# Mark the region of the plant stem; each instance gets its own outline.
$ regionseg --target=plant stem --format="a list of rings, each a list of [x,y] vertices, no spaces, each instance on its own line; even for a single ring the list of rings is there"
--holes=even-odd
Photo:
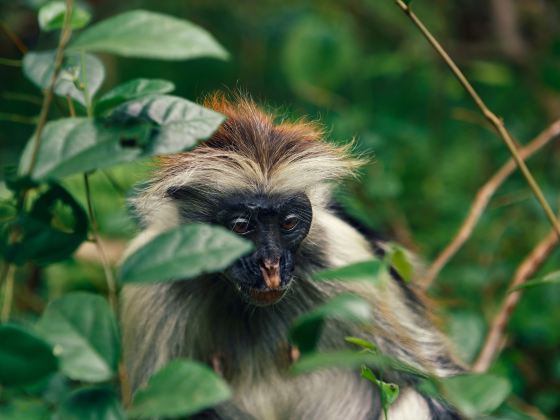
[[[15,67],[21,67],[22,65],[22,61],[17,59],[12,59],[1,57],[0,58],[0,65],[10,66]]]
[[[560,224],[538,185],[524,161],[520,156],[514,141],[509,132],[505,127],[503,121],[499,118],[489,109],[465,76],[456,64],[437,40],[429,31],[417,16],[415,15],[407,4],[401,0],[394,0],[398,5],[419,29],[428,41],[441,57],[448,66],[475,103],[485,117],[494,127],[508,148],[515,162],[522,173],[533,193],[543,209],[549,221],[558,235],[560,236]]]
[[[34,125],[37,124],[38,119],[35,117],[20,115],[0,112],[0,120],[13,122],[17,123]]]
[[[100,256],[106,279],[108,291],[108,298],[116,316],[118,316],[118,304],[116,286],[115,280],[109,263],[100,239],[98,225],[93,206],[91,194],[88,174],[84,172],[84,182],[88,213],[90,218],[93,240]]]
[[[13,296],[15,265],[6,263],[6,265],[3,271],[2,283],[5,283],[4,290],[4,298],[2,307],[1,318],[1,322],[7,322],[10,317]]]
[[[29,175],[31,175],[36,163],[38,151],[40,146],[42,132],[46,123],[54,93],[54,87],[62,66],[64,55],[64,49],[70,39],[71,33],[71,28],[70,23],[73,5],[73,0],[66,0],[66,8],[63,27],[56,52],[54,64],[54,70],[44,96],[41,111],[39,116],[36,130],[33,137],[34,139],[34,143],[29,167],[27,171]]]

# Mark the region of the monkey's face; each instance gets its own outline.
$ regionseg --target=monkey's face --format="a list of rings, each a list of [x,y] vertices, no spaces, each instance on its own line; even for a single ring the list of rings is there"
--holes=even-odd
[[[311,225],[312,215],[311,205],[304,193],[289,196],[239,195],[225,199],[217,215],[217,222],[239,235],[253,242],[256,250],[251,254],[240,259],[225,271],[225,275],[233,284],[243,298],[250,303],[260,306],[266,306],[277,302],[284,296],[292,281],[297,249],[308,233]]]

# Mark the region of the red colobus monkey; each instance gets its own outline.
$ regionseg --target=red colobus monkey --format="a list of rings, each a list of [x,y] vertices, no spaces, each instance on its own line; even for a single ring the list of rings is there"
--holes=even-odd
[[[299,121],[275,123],[274,118],[257,107],[251,100],[243,98],[231,102],[217,94],[204,104],[226,116],[227,120],[212,137],[192,151],[162,158],[155,176],[133,203],[145,229],[130,246],[135,249],[160,232],[185,223],[198,222],[222,225],[253,242],[255,252],[240,259],[222,273],[178,282],[125,287],[123,294],[123,323],[126,359],[133,388],[142,385],[152,373],[174,357],[189,357],[217,366],[234,391],[232,400],[204,414],[205,418],[234,419],[374,419],[383,417],[378,391],[354,370],[330,369],[300,376],[289,375],[288,330],[297,317],[343,292],[357,293],[371,304],[373,323],[368,330],[340,322],[327,324],[319,344],[321,350],[345,348],[344,336],[358,335],[375,343],[381,351],[434,375],[444,377],[461,371],[449,353],[445,339],[431,322],[426,304],[414,286],[394,275],[381,287],[361,282],[315,282],[310,277],[316,271],[379,257],[383,247],[364,236],[332,208],[331,192],[335,183],[352,174],[361,163],[349,155],[348,148],[326,143],[317,124]],[[414,388],[414,378],[395,371],[390,379],[401,386],[401,394],[388,413],[391,420],[459,418],[456,412],[444,403],[421,395]]]

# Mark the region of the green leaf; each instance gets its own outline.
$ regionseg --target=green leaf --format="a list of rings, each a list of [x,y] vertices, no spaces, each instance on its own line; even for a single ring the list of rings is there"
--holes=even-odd
[[[548,274],[542,277],[531,280],[510,289],[509,292],[510,293],[520,289],[536,287],[545,285],[556,284],[560,284],[560,271],[555,271]]]
[[[375,351],[373,352],[377,351],[377,346],[373,343],[369,341],[356,337],[345,337],[345,341],[349,343],[354,344],[366,350]]]
[[[380,260],[372,260],[368,261],[363,261],[337,268],[322,271],[317,273],[313,276],[315,280],[326,281],[330,280],[353,281],[377,281],[381,274],[387,270],[387,266],[385,262]]]
[[[66,4],[62,1],[52,1],[41,7],[39,11],[38,18],[40,28],[44,31],[48,31],[56,29],[61,29],[63,26],[66,9]],[[73,29],[78,29],[87,25],[91,18],[91,14],[86,11],[75,4],[74,3],[72,10],[72,16],[70,20],[70,27]]]
[[[0,325],[0,384],[6,386],[21,386],[33,384],[46,378],[58,370],[58,363],[52,348],[49,344],[32,332],[15,325],[8,324]]]
[[[407,284],[409,282],[412,280],[413,270],[413,266],[409,261],[405,252],[401,247],[395,247],[392,251],[390,255],[390,262],[392,267],[394,267],[397,272]]]
[[[83,118],[65,118],[47,123],[43,131],[41,144],[38,150],[35,167],[31,175],[33,179],[38,180],[58,179],[72,174],[86,172],[134,160],[145,155],[145,149],[150,141],[152,127],[149,123],[127,124],[117,124]],[[28,170],[34,143],[32,138],[28,143],[21,158],[20,165],[20,173],[24,173]]]
[[[186,416],[194,414],[204,409],[212,407],[231,398],[231,392],[225,381],[218,376],[207,366],[197,362],[185,360],[175,360],[168,364],[150,378],[146,387],[138,390],[134,397],[129,413],[130,417],[139,418],[168,417]]]
[[[252,243],[247,241],[219,226],[194,224],[177,227],[162,233],[137,250],[123,262],[119,275],[120,281],[124,283],[139,282],[159,282],[193,278],[202,274],[221,271],[226,268],[236,260],[253,249]]]
[[[116,108],[110,115],[111,120],[126,122],[139,119],[157,124],[159,127],[156,133],[157,136],[150,146],[146,153],[151,155],[175,153],[192,148],[197,145],[198,141],[209,138],[224,120],[224,116],[185,99],[170,95],[154,95],[130,101]]]
[[[290,338],[302,353],[308,353],[314,350],[320,338],[325,320],[332,319],[357,323],[368,323],[372,318],[372,313],[369,304],[364,300],[356,295],[348,294],[342,294],[319,306],[296,319],[290,331]]]
[[[125,412],[117,396],[113,390],[107,387],[91,387],[78,389],[72,392],[60,406],[57,414],[59,419],[64,420],[125,420]]]
[[[421,378],[429,377],[426,373],[419,369],[395,358],[387,355],[369,352],[358,352],[347,350],[338,351],[316,352],[305,354],[289,369],[296,374],[302,374],[311,372],[322,369],[339,368],[357,368],[363,365],[367,365],[379,370],[391,369]]]
[[[25,399],[11,399],[9,402],[0,404],[0,419],[11,420],[46,420],[51,419],[51,412],[45,402],[34,399]]]
[[[92,382],[106,381],[112,378],[116,373],[120,354],[120,345],[117,325],[112,312],[106,300],[101,296],[84,292],[72,292],[50,303],[38,323],[37,328],[40,334],[52,344],[60,358],[62,371],[71,379]]]
[[[460,410],[463,415],[468,418],[477,418],[484,414],[490,413],[501,405],[511,392],[511,385],[506,379],[490,374],[477,374],[470,373],[447,378],[440,379],[440,386],[442,393],[447,399],[451,403]]]
[[[144,79],[140,78],[138,79],[130,80],[114,88],[102,96],[95,105],[95,112],[99,115],[108,110],[124,102],[149,95],[167,93],[172,91],[176,88],[173,83],[169,81],[160,79]]]
[[[379,380],[377,383],[380,390],[381,397],[385,418],[387,420],[389,419],[388,414],[388,410],[391,405],[395,402],[399,395],[400,390],[398,385],[393,383],[389,383]]]
[[[10,230],[15,230],[19,232],[15,241],[6,240],[2,247],[4,256],[7,260],[19,265],[32,261],[39,265],[43,265],[54,262],[63,260],[71,256],[81,243],[86,239],[88,230],[88,219],[84,210],[78,202],[61,186],[53,183],[46,192],[42,193],[34,202],[29,213],[20,213],[17,218],[10,225]]]
[[[222,59],[228,58],[228,54],[220,44],[205,30],[191,22],[166,15],[143,10],[133,10],[107,19],[88,28],[78,35],[70,45],[69,50],[80,50],[105,52],[130,57],[140,57],[173,60],[182,60],[200,57],[212,57]]]
[[[87,85],[90,100],[94,97],[95,93],[99,90],[105,77],[105,70],[100,60],[94,56],[89,54],[84,54],[84,66],[82,66],[82,59],[81,54],[73,53],[75,54],[68,53],[64,59],[62,67],[58,77],[55,83],[54,92],[60,96],[69,96],[81,104],[87,106],[83,88]],[[23,59],[23,71],[26,77],[41,89],[47,89],[54,71],[55,51],[46,51],[44,52],[28,52]]]

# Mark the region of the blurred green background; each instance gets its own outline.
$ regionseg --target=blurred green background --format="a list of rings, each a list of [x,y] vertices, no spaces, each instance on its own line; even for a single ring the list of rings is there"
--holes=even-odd
[[[100,55],[108,71],[103,90],[135,77],[168,79],[175,82],[177,95],[196,100],[217,89],[246,91],[262,104],[290,117],[308,116],[321,120],[333,141],[346,142],[355,137],[357,151],[371,158],[360,180],[348,184],[339,195],[350,212],[384,236],[408,246],[429,263],[453,237],[479,187],[509,158],[508,151],[434,52],[392,0],[304,1],[141,0],[127,1],[92,0],[79,2],[98,20],[126,10],[143,8],[189,19],[210,31],[232,54],[229,62],[206,59],[184,62],[129,59]],[[415,0],[415,10],[454,57],[491,109],[501,116],[519,143],[526,143],[560,115],[560,4],[552,0],[466,0],[459,2]],[[470,363],[478,352],[489,322],[503,298],[516,267],[549,230],[549,225],[522,177],[516,173],[499,189],[469,241],[448,264],[430,290],[441,310],[443,328],[451,335],[463,360]],[[510,322],[506,347],[491,370],[509,376],[516,394],[548,416],[560,417],[560,285],[527,289]],[[14,164],[33,129],[32,121],[40,109],[41,93],[24,78],[18,66],[0,65],[0,166]],[[79,258],[56,264],[18,283],[17,308],[23,314],[33,317],[49,299],[71,289],[103,289],[102,269],[84,254]],[[110,178],[98,172],[91,181],[103,236],[117,247],[136,230],[127,213],[125,191],[148,175],[151,166],[149,162],[111,169]],[[57,32],[39,33],[35,11],[41,0],[1,2],[0,58],[21,59],[21,54],[8,34],[16,34],[31,51],[51,48],[57,43]],[[550,203],[558,209],[560,178],[560,142],[554,141],[528,162]],[[557,249],[537,275],[560,269],[560,253]],[[83,199],[81,177],[68,179],[64,184]],[[62,116],[63,107],[52,107],[51,118]]]

